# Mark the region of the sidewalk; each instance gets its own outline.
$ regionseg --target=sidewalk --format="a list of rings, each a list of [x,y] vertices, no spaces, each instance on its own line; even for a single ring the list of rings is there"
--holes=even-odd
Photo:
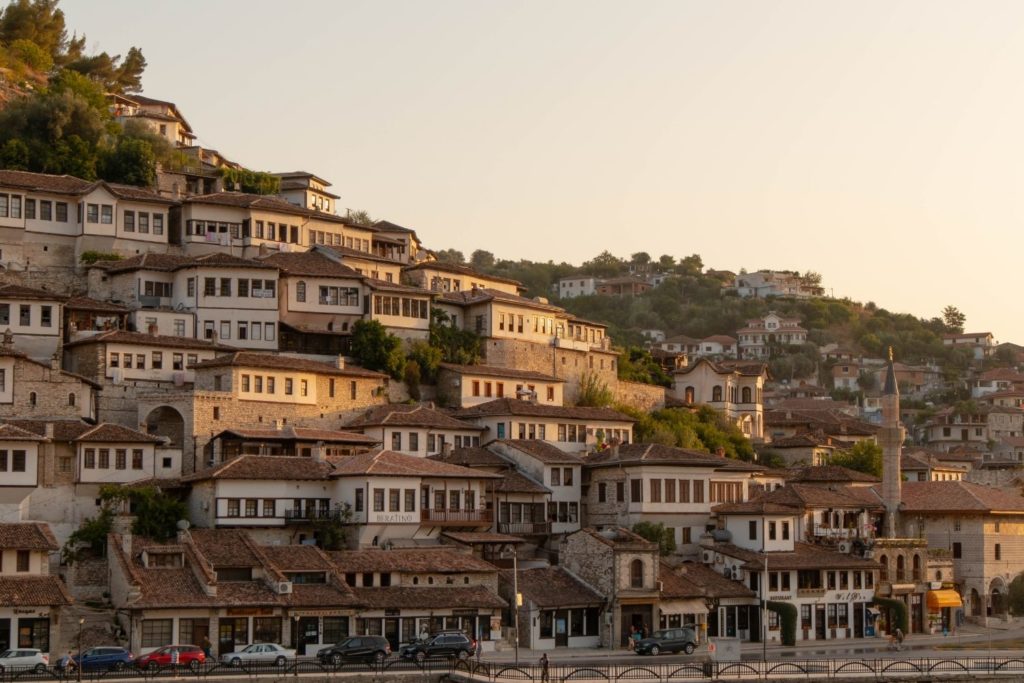
[[[745,642],[741,644],[741,652],[745,655],[754,655],[766,652],[772,659],[784,654],[789,658],[800,658],[829,655],[880,653],[888,652],[888,639],[885,635],[866,638],[819,641],[799,641],[795,646],[784,646],[771,642],[766,647],[756,642]],[[917,634],[905,637],[903,652],[947,644],[988,642],[991,637],[994,649],[998,649],[998,641],[1024,638],[1024,624],[1000,624],[1000,628],[988,628],[974,624],[964,624],[955,635],[931,634]],[[576,659],[604,659],[628,657],[634,655],[629,649],[587,648],[561,648],[542,651],[520,647],[519,652],[519,662],[530,666],[538,661],[542,653],[546,651],[552,663]],[[482,654],[481,661],[509,663],[515,661],[515,650],[509,647],[502,650]],[[707,657],[707,644],[703,643],[691,657],[699,661]]]

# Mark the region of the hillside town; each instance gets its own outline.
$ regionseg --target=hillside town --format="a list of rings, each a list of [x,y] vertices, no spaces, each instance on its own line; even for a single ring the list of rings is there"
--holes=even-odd
[[[702,339],[650,330],[646,352],[670,379],[668,386],[619,378],[623,352],[604,323],[572,315],[565,305],[580,297],[641,297],[676,276],[650,267],[616,277],[563,277],[549,293],[530,295],[519,281],[439,258],[416,229],[381,220],[366,223],[342,212],[330,182],[309,171],[279,173],[274,195],[226,190],[230,160],[195,144],[195,133],[174,102],[121,93],[108,98],[114,120],[142,122],[194,162],[165,172],[152,188],[18,170],[0,170],[0,473],[0,648],[36,648],[55,656],[77,645],[117,645],[141,655],[175,643],[209,643],[212,655],[236,652],[253,643],[284,643],[309,657],[349,636],[382,636],[394,651],[427,635],[455,629],[475,640],[483,654],[507,649],[632,648],[635,634],[690,627],[701,644],[715,637],[784,644],[954,632],[964,624],[1009,620],[1010,586],[1024,571],[1019,467],[1024,460],[1024,375],[1001,355],[992,333],[947,333],[942,340],[969,358],[963,375],[825,344],[816,348],[819,373],[793,382],[772,376],[770,362],[810,339],[802,320],[774,311]],[[735,458],[723,448],[681,447],[639,431],[640,415],[708,410],[754,450],[754,458]],[[825,296],[818,281],[786,272],[760,271],[721,279],[734,296],[780,302]],[[370,361],[366,339],[407,362],[434,348],[440,358],[430,379]],[[969,399],[942,406],[923,402],[952,384],[969,390]],[[877,452],[880,472],[849,468],[848,453]],[[441,338],[472,340],[461,355],[441,348]]]

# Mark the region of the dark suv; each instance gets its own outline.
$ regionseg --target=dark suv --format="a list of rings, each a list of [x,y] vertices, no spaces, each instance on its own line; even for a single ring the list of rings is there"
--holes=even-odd
[[[383,662],[391,653],[390,645],[386,638],[379,636],[366,635],[350,637],[330,647],[321,649],[317,654],[318,660],[323,664],[330,664],[338,667],[347,662]]]
[[[677,652],[682,651],[689,655],[693,653],[697,645],[697,640],[695,630],[688,628],[676,628],[656,631],[649,637],[640,640],[635,649],[637,654],[659,655],[661,651]]]
[[[442,632],[427,639],[412,643],[403,647],[400,653],[402,658],[422,661],[428,658],[443,657],[457,657],[461,659],[467,659],[476,652],[477,642],[460,632]]]

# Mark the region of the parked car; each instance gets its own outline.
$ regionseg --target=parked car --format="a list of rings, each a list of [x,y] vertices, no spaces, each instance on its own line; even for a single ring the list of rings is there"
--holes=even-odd
[[[348,662],[380,662],[386,659],[392,652],[389,642],[383,636],[354,636],[346,639],[330,647],[321,649],[316,655],[322,664],[331,664],[337,667]]]
[[[476,652],[477,642],[460,632],[442,632],[426,639],[406,645],[401,649],[400,656],[406,659],[412,659],[416,661],[422,661],[427,658],[438,657],[457,657],[461,659],[467,659]]]
[[[49,663],[49,656],[38,649],[28,648],[20,648],[16,649],[9,649],[0,653],[0,674],[10,671],[34,670],[38,672],[44,671]]]
[[[659,655],[662,651],[677,652],[682,651],[691,655],[697,647],[697,639],[695,631],[690,628],[677,628],[656,631],[650,636],[639,641],[636,646],[635,650],[637,654]]]
[[[271,664],[278,666],[285,666],[288,660],[294,660],[296,656],[296,650],[287,648],[279,644],[271,643],[253,643],[239,651],[222,654],[220,658],[221,663],[233,666],[239,666],[252,663]]]
[[[79,655],[72,655],[69,663],[67,655],[58,661],[58,669],[76,668],[80,666],[82,671],[97,671],[120,670],[134,663],[134,657],[131,652],[124,648],[109,646],[98,646],[84,651]]]
[[[200,647],[193,645],[168,645],[141,656],[137,660],[137,666],[151,671],[170,666],[187,667],[194,670],[203,665],[206,659],[204,652]]]

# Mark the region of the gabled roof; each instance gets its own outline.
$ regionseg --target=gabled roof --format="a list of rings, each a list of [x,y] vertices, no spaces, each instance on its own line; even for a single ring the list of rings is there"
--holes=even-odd
[[[664,465],[702,467],[707,467],[720,470],[759,472],[766,468],[738,460],[722,457],[701,451],[673,447],[660,444],[646,443],[631,443],[609,448],[590,454],[585,458],[584,463],[587,468],[629,465]]]
[[[497,454],[485,448],[479,447],[462,447],[453,449],[448,453],[442,453],[426,456],[430,459],[450,464],[468,467],[490,467],[511,468],[512,464]]]
[[[455,418],[428,405],[420,404],[393,404],[372,407],[345,426],[349,428],[364,428],[382,426],[426,427],[438,429],[481,431],[481,427]]]
[[[236,352],[200,362],[191,366],[195,369],[201,369],[221,367],[241,367],[280,370],[329,375],[370,378],[382,380],[386,378],[384,374],[358,368],[339,368],[335,365],[305,359],[294,356],[246,351],[236,351]]]
[[[0,440],[11,441],[45,441],[46,437],[21,428],[8,423],[4,423],[0,425]]]
[[[519,493],[535,495],[546,495],[552,493],[550,489],[518,470],[513,469],[501,474],[501,479],[494,483],[493,488],[493,493]]]
[[[20,522],[18,523],[0,523],[0,549],[36,550],[41,551],[56,551],[60,548],[49,526],[41,522]]]
[[[401,226],[385,220],[378,220],[373,225],[373,227],[379,230],[387,232],[399,232],[415,234],[415,230]]]
[[[540,567],[528,569],[523,569],[518,572],[518,588],[525,598],[533,602],[540,608],[570,608],[599,606],[605,602],[605,597],[561,567]],[[501,580],[511,586],[515,578],[510,570],[503,570]]]
[[[163,204],[175,204],[178,203],[146,188],[106,182],[102,180],[89,181],[68,175],[56,175],[13,170],[0,170],[0,186],[16,188],[27,191],[76,196],[84,195],[99,187],[106,189],[113,196],[127,200],[156,202]]]
[[[193,196],[184,200],[182,204],[200,204],[226,206],[288,214],[299,216],[315,216],[319,218],[329,220],[333,219],[340,223],[342,222],[340,218],[307,209],[291,203],[280,197],[269,195],[261,195],[238,192],[225,191],[211,194]]]
[[[812,483],[816,482],[833,483],[851,483],[855,482],[872,483],[879,483],[880,479],[872,475],[853,470],[845,467],[834,465],[821,465],[800,468],[794,471],[791,481],[795,483]]]
[[[545,464],[582,465],[585,461],[579,456],[562,450],[547,441],[536,439],[524,439],[518,440],[506,439],[494,442],[521,452]]]
[[[440,261],[427,261],[404,267],[403,271],[433,270],[493,281],[513,285],[519,288],[525,288],[521,282],[513,279],[481,272],[465,265],[451,263]]]
[[[358,587],[351,589],[358,603],[372,609],[417,609],[421,610],[466,609],[495,609],[505,607],[506,602],[482,585],[464,586],[416,586]]]
[[[321,441],[327,443],[363,444],[370,445],[379,443],[378,439],[361,433],[300,427],[285,425],[281,429],[269,428],[233,428],[224,430],[211,438],[215,440],[233,436],[241,439],[271,441]]]
[[[17,576],[5,575],[0,575],[0,603],[6,607],[66,606],[72,604],[73,600],[60,577],[53,575]]]
[[[439,546],[435,548],[395,549],[388,550],[378,549],[370,549],[335,551],[327,553],[340,572],[350,573],[379,572],[422,573],[437,573],[441,574],[475,572],[496,573],[499,568],[471,554],[456,550],[448,546]]]
[[[489,288],[472,288],[474,289],[455,292],[443,292],[437,300],[441,303],[459,306],[467,306],[494,301],[543,310],[556,313],[565,313],[564,309],[544,302]]]
[[[99,268],[113,274],[143,270],[170,272],[199,267],[256,269],[267,270],[277,270],[276,266],[259,260],[242,258],[237,256],[217,252],[195,256],[186,256],[148,252],[136,256],[115,261],[102,261],[95,263],[92,267]]]
[[[83,433],[73,440],[84,442],[112,442],[135,443],[163,443],[163,438],[154,436],[116,424],[102,423]]]
[[[53,372],[50,364],[38,361],[17,350],[12,347],[8,347],[0,344],[0,356],[12,358],[38,366]],[[102,384],[78,374],[67,371],[59,368],[56,372],[64,376],[73,378],[97,389],[102,389]],[[0,339],[4,338],[5,334],[0,334]],[[12,422],[12,420],[3,420],[7,422]]]
[[[271,480],[295,481],[316,480],[325,480],[335,471],[331,463],[298,456],[278,456],[244,455],[232,459],[208,469],[181,477],[183,482],[195,482],[214,479]]]
[[[622,527],[609,527],[601,529],[590,527],[585,527],[569,535],[585,534],[612,548],[621,549],[657,550],[657,544],[647,540],[632,531]]]
[[[121,344],[155,346],[166,348],[219,351],[235,351],[234,347],[206,340],[164,335],[154,335],[138,332],[133,332],[121,330],[113,330],[108,332],[104,332],[64,344],[65,348],[95,344]]]
[[[132,309],[126,306],[106,301],[102,301],[83,296],[69,298],[64,304],[66,310],[71,311],[85,311],[114,314],[123,313],[129,313]]]
[[[325,245],[317,244],[311,249],[321,253],[340,258],[343,264],[346,258],[384,263],[394,266],[401,266],[402,262],[346,247],[331,245]],[[372,228],[366,228],[365,229],[372,230]]]
[[[345,457],[335,461],[336,467],[332,473],[333,477],[356,476],[383,476],[480,479],[498,479],[500,475],[420,457],[385,450]]]
[[[756,377],[768,373],[768,367],[766,363],[746,361],[730,361],[726,360],[714,361],[706,357],[700,357],[693,363],[674,370],[673,374],[680,375],[690,374],[703,365],[707,366],[715,373],[721,375],[752,376]]]
[[[755,598],[756,594],[741,583],[725,577],[711,568],[702,564],[686,563],[669,571],[663,562],[659,577],[664,587],[662,598],[687,598],[692,597],[723,598]]]
[[[263,258],[262,261],[278,268],[286,275],[294,276],[354,279],[363,281],[364,277],[351,268],[331,259],[316,251],[307,251],[305,252],[278,252]]]
[[[903,482],[901,511],[912,513],[999,513],[1019,514],[1024,513],[1024,498],[1020,493],[963,481],[931,481],[927,482]]]
[[[485,377],[492,377],[500,379],[521,380],[555,383],[562,383],[566,381],[556,377],[537,372],[515,368],[509,368],[485,365],[463,365],[451,363],[441,363],[440,368],[461,375],[477,375]]]
[[[541,404],[536,404],[516,399],[502,398],[459,410],[454,413],[456,417],[466,419],[490,416],[502,416],[507,415],[601,421],[636,422],[634,418],[609,408],[552,406]]]
[[[878,562],[849,554],[827,549],[817,545],[795,542],[793,552],[767,552],[767,559],[770,570],[831,569],[851,568],[856,569],[875,569],[880,566]],[[743,568],[753,570],[764,570],[765,554],[748,550],[731,544],[717,543],[713,549],[724,554],[744,561]]]
[[[82,434],[94,428],[95,425],[89,424],[79,419],[35,420],[3,419],[3,422],[39,436],[45,436],[47,424],[52,424],[54,428],[54,441],[61,441],[68,442],[72,441]]]
[[[61,302],[64,297],[45,290],[21,286],[16,284],[6,283],[0,285],[0,299],[23,299]]]

